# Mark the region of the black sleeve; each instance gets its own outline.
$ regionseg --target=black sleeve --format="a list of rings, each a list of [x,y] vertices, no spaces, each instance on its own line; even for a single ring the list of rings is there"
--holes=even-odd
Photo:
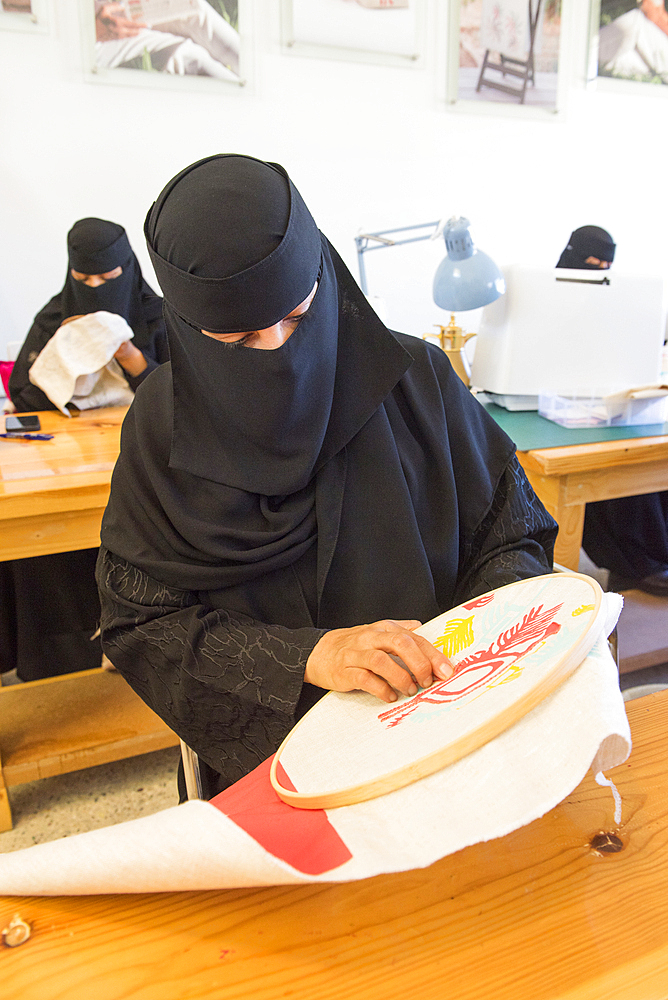
[[[137,693],[175,732],[231,785],[273,753],[297,720],[324,692],[303,682],[307,657],[325,630],[306,628],[296,630],[265,625],[243,615],[205,607],[194,594],[163,585],[101,547],[96,572],[101,602],[102,650]]]
[[[135,392],[140,384],[147,378],[149,374],[162,364],[169,360],[169,354],[166,330],[163,318],[160,316],[148,322],[150,334],[150,343],[141,350],[148,365],[145,370],[137,376],[132,376],[128,372],[124,372],[129,387]]]
[[[558,526],[536,495],[516,457],[513,456],[499,482],[490,508],[461,556],[459,577],[455,604],[462,603],[470,598],[519,580],[551,572],[553,552]]]
[[[39,354],[50,338],[38,323],[34,323],[29,332],[20,350],[9,379],[9,392],[11,400],[18,412],[24,412],[36,410],[53,410],[57,409],[42,390],[29,381],[29,371]]]

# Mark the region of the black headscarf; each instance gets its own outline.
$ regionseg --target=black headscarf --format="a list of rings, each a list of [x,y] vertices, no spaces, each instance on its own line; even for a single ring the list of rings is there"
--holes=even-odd
[[[295,627],[311,624],[332,627],[388,616],[428,618],[450,605],[458,574],[460,550],[489,509],[497,482],[513,452],[512,444],[464,388],[440,350],[390,331],[380,322],[333,248],[319,230],[283,168],[243,156],[210,157],[187,168],[167,186],[148,214],[145,227],[150,254],[164,294],[171,362],[154,373],[139,390],[124,424],[122,446],[102,531],[103,545],[166,585],[203,592],[224,591],[223,604],[264,621]],[[200,332],[244,332],[268,327],[286,316],[308,296],[317,278],[318,288],[308,312],[283,346],[273,351],[223,344]],[[296,575],[306,602],[291,598]]]
[[[572,232],[567,245],[561,255],[557,265],[558,268],[588,269],[598,269],[598,265],[587,263],[587,258],[592,257],[611,263],[614,259],[616,245],[608,232],[600,227],[588,225],[579,228]]]
[[[68,269],[63,289],[36,315],[34,323],[40,336],[39,350],[50,339],[66,318],[103,310],[120,315],[127,321],[134,334],[133,344],[140,350],[149,346],[151,339],[148,323],[161,315],[162,301],[144,280],[139,263],[130,245],[125,229],[116,223],[96,218],[85,218],[76,222],[68,233]],[[72,278],[71,269],[86,275],[107,273],[119,266],[123,269],[120,276],[94,288]]]
[[[149,251],[166,298],[165,312],[170,340],[175,407],[174,432],[170,465],[201,477],[261,495],[293,494],[308,484],[316,468],[329,422],[337,362],[338,316],[337,288],[330,255],[308,210],[286,175],[270,165],[244,157],[232,156],[207,159],[180,174],[163,192],[149,214],[146,225]],[[318,291],[307,314],[289,340],[277,351],[251,350],[220,343],[201,334],[202,328],[212,332],[245,332],[274,325],[309,295],[321,271]],[[193,433],[201,446],[193,450]]]

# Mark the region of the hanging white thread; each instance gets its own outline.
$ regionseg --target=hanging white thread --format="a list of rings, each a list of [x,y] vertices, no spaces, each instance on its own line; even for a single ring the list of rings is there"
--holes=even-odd
[[[620,793],[613,782],[604,775],[602,771],[595,774],[595,781],[601,786],[606,786],[611,789],[615,803],[614,821],[616,825],[619,825],[621,821],[622,811],[622,801]]]

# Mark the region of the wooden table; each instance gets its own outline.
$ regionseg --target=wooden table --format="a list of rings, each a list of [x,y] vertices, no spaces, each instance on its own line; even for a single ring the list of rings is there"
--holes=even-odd
[[[71,420],[55,412],[40,413],[43,429],[56,435],[50,442],[0,440],[0,560],[90,547],[99,544],[99,526],[108,499],[110,478],[119,448],[120,427],[126,408],[111,408],[83,412]],[[539,497],[560,525],[555,555],[557,562],[577,570],[586,502],[668,489],[668,434],[659,436],[609,440],[518,450],[518,457]],[[518,417],[549,424],[535,414],[504,414],[511,437]],[[499,407],[489,408],[498,417]]]
[[[586,502],[650,493],[668,489],[668,435],[653,437],[598,442],[517,452],[518,457],[535,491],[560,526],[555,549],[555,560],[568,568],[577,570],[582,539]]]
[[[622,825],[614,829],[612,795],[588,776],[569,798],[539,820],[503,838],[470,847],[427,868],[348,884],[153,895],[56,898],[0,898],[0,929],[16,914],[33,925],[33,935],[24,945],[0,953],[2,1000],[272,1000],[288,997],[312,1000],[666,1000],[668,993],[668,763],[665,750],[668,727],[668,692],[637,700],[628,705],[635,746],[630,761],[610,772],[623,797]],[[624,848],[617,853],[598,853],[590,844],[601,831],[618,836]]]
[[[119,452],[120,427],[127,407],[86,410],[69,419],[55,410],[39,413],[43,432],[55,434],[50,441],[0,439],[0,561],[99,546],[101,520],[109,495],[111,474]],[[178,744],[178,737],[139,699],[120,676],[95,669],[0,689],[0,831],[11,829],[12,822],[6,786],[104,763]]]
[[[578,569],[586,502],[655,492],[668,489],[668,425],[566,428],[544,418],[534,411],[513,412],[487,402],[485,409],[516,443],[518,457],[536,493],[560,525],[555,550],[555,560],[568,568]]]
[[[0,560],[4,560],[80,549],[99,545],[100,522],[109,496],[111,474],[119,452],[121,424],[127,408],[117,407],[79,412],[78,416],[69,419],[55,410],[39,413],[43,432],[55,434],[50,441],[33,441],[0,439]]]

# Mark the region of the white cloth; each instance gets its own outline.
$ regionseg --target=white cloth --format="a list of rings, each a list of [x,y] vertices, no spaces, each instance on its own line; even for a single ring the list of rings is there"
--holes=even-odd
[[[29,377],[65,415],[70,416],[65,404],[72,401],[80,410],[106,406],[130,405],[134,395],[114,355],[120,346],[134,337],[133,331],[122,316],[100,310],[62,325],[44,347],[29,371]]]
[[[609,24],[601,28],[599,34],[599,67],[608,73],[625,78],[643,77],[654,75],[661,77],[664,83],[668,83],[668,35],[660,28],[646,17],[642,10],[631,10],[615,19]]]
[[[148,53],[154,69],[174,75],[202,75],[228,81],[237,81],[239,77],[239,62],[240,42],[238,32],[205,0],[192,0],[196,9],[190,14],[142,30],[133,37],[95,42],[96,62],[99,67],[111,69],[139,61]]]
[[[280,884],[350,881],[384,873],[424,867],[471,844],[500,837],[540,817],[570,794],[591,767],[596,775],[623,762],[630,752],[631,740],[616,667],[602,634],[591,653],[566,681],[518,723],[465,758],[418,782],[376,799],[320,813],[320,823],[326,825],[325,836],[307,826],[315,820],[310,810],[296,810],[279,803],[283,813],[273,813],[259,802],[258,815],[272,839],[284,824],[298,823],[289,832],[287,850],[272,849],[223,812],[226,791],[219,798],[219,806],[195,800],[148,817],[0,856],[0,894],[45,895],[200,890]],[[340,846],[334,862],[299,856],[311,831],[311,847],[332,838]],[[617,595],[605,595],[607,618],[603,632],[613,627],[622,604]],[[615,805],[610,797],[611,823]]]
[[[527,58],[530,44],[529,15],[528,0],[483,0],[480,29],[480,41],[482,47],[516,59],[523,60]],[[542,40],[543,4],[534,40],[534,55],[540,51]]]

